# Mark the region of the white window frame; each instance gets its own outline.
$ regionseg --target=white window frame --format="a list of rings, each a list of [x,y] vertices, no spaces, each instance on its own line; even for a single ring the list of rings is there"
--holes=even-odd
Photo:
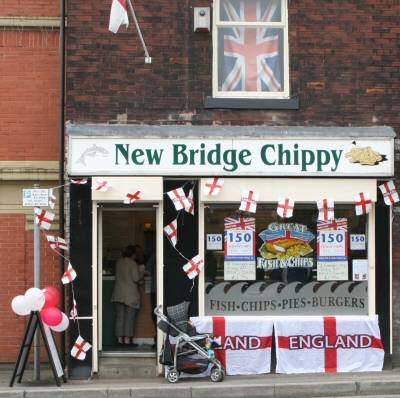
[[[220,21],[220,2],[223,0],[214,0],[213,5],[213,27],[212,31],[213,43],[213,97],[220,98],[253,98],[266,99],[289,98],[290,92],[289,69],[289,51],[288,28],[288,0],[281,0],[281,8],[282,22],[271,22],[267,23],[263,22],[238,22]],[[218,28],[233,26],[260,27],[268,26],[272,28],[275,27],[283,27],[284,52],[283,59],[284,64],[283,68],[284,82],[284,91],[278,92],[260,92],[238,91],[218,91]]]

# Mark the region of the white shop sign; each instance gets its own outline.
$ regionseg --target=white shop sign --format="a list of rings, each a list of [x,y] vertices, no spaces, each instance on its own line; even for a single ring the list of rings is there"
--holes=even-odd
[[[246,175],[269,176],[279,175],[290,176],[378,176],[393,176],[393,139],[357,139],[356,143],[353,139],[315,139],[296,137],[287,137],[280,139],[188,139],[150,138],[136,139],[112,137],[93,137],[69,136],[69,147],[68,170],[70,175],[191,175],[199,176],[206,175],[213,176],[217,175],[234,176]],[[135,132],[132,127],[132,136]]]

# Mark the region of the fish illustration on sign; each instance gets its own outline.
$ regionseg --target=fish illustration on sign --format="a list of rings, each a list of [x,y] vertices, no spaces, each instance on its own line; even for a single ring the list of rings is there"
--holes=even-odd
[[[86,162],[88,157],[93,158],[99,155],[103,157],[107,157],[109,154],[109,150],[108,152],[105,148],[95,145],[97,144],[93,144],[93,145],[85,150],[81,155],[76,162],[76,163],[80,163],[86,166]]]

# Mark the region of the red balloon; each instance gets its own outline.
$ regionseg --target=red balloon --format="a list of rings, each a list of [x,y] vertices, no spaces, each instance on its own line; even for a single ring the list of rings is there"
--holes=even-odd
[[[54,307],[49,307],[41,310],[40,313],[43,322],[49,326],[56,326],[61,323],[61,322],[63,318],[62,313],[58,308]]]
[[[60,294],[58,289],[54,287],[50,286],[43,289],[43,290],[45,297],[45,303],[43,309],[45,308],[56,307],[60,302]]]

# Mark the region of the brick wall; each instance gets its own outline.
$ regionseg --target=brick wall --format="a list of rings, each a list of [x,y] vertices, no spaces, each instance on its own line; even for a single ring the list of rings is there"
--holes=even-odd
[[[2,30],[0,34],[0,74],[1,78],[0,83],[1,94],[0,99],[0,160],[58,160],[59,78],[59,60],[58,31]]]
[[[0,291],[0,363],[7,362],[15,362],[28,318],[15,315],[12,311],[10,305],[11,301],[15,296],[24,294],[27,289],[33,286],[33,232],[25,230],[26,222],[26,216],[22,214],[0,214],[0,255],[1,261],[2,281],[6,281]],[[58,286],[60,273],[58,256],[50,249],[43,233],[41,238],[41,276],[42,286]],[[41,357],[47,361],[46,356]]]
[[[59,8],[60,10],[60,5],[58,1],[44,0],[29,0],[25,1],[19,0],[2,0],[0,4],[0,16],[18,16],[37,17],[44,16],[49,17],[60,16]]]

